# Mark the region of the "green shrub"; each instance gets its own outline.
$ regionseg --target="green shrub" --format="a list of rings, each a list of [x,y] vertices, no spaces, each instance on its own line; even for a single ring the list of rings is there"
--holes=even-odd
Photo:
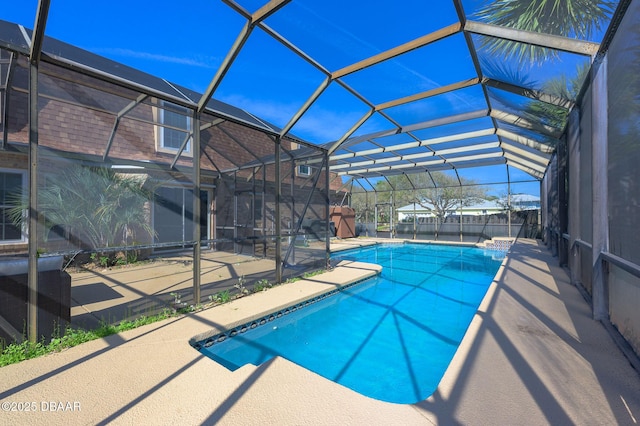
[[[253,292],[257,292],[264,291],[269,288],[270,288],[274,285],[271,283],[266,279],[262,279],[258,281],[257,281],[253,288]]]
[[[60,351],[86,342],[129,330],[175,316],[171,310],[165,309],[159,314],[147,316],[142,316],[133,320],[124,320],[116,325],[103,322],[97,329],[91,330],[76,329],[68,327],[63,337],[53,337],[49,343],[42,341],[36,343],[25,340],[20,343],[15,342],[8,345],[0,352],[0,367],[45,355],[51,353]]]
[[[228,303],[231,299],[230,291],[228,290],[224,290],[226,291],[219,292],[217,295],[219,299],[220,302],[218,303]]]

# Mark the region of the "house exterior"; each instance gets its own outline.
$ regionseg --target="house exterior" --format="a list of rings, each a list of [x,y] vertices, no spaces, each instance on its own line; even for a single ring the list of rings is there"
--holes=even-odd
[[[520,211],[527,210],[540,210],[541,206],[541,201],[539,196],[532,195],[528,194],[511,194],[510,201],[512,210]]]
[[[466,206],[454,206],[451,210],[447,212],[447,217],[455,217],[461,215],[468,218],[472,222],[474,217],[486,216],[506,213],[506,207],[508,203],[505,199],[500,199],[491,201],[485,200]],[[425,208],[426,203],[422,204],[414,203],[398,208],[397,210],[399,222],[410,221],[414,216],[418,218],[418,222],[423,221],[429,222],[434,220],[436,216],[432,209]],[[525,194],[512,194],[510,198],[511,206],[511,211],[540,210],[540,198],[533,195]]]
[[[154,245],[192,241],[194,226],[201,226],[202,240],[235,239],[266,235],[274,226],[275,197],[272,192],[277,181],[282,188],[283,212],[282,227],[292,230],[300,217],[312,213],[322,219],[329,199],[327,181],[336,192],[342,183],[328,178],[325,169],[306,165],[296,153],[309,144],[292,137],[277,138],[280,129],[242,110],[212,99],[196,118],[193,108],[202,95],[53,39],[45,39],[39,71],[38,128],[38,183],[46,185],[47,177],[75,164],[109,168],[122,174],[142,177],[155,190],[155,197],[147,206],[147,218],[155,233],[134,243]],[[11,193],[28,189],[29,143],[29,82],[28,43],[18,25],[0,21],[0,214],[0,254],[26,253],[28,235],[7,218]],[[41,235],[43,247],[61,251],[82,248],[65,238],[51,239]],[[199,180],[201,212],[193,214],[195,179]],[[198,168],[194,163],[194,134],[199,131],[200,154]],[[274,152],[281,149],[281,162],[275,167]],[[198,215],[201,222],[197,225],[193,221]]]

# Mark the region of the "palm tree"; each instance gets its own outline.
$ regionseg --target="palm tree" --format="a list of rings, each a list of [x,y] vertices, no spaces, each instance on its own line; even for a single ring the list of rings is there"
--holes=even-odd
[[[144,179],[119,174],[110,168],[97,167],[71,166],[62,168],[60,172],[44,179],[38,190],[38,207],[43,230],[43,238],[46,242],[51,229],[58,226],[64,229],[70,242],[75,245],[87,249],[98,249],[130,244],[136,240],[135,232],[140,230],[150,235],[155,234],[146,215],[145,205],[153,198],[153,189],[144,188]],[[9,211],[10,219],[17,225],[22,226],[26,218],[23,213],[28,207],[24,194],[16,194],[13,207]]]
[[[578,65],[575,76],[568,77],[564,74],[549,80],[542,87],[543,92],[565,99],[576,100],[583,84],[588,75],[590,68],[590,64],[586,63]],[[566,124],[568,117],[569,109],[539,101],[531,101],[526,107],[523,112],[524,116],[534,121],[538,121],[546,125],[562,130]]]
[[[617,2],[600,0],[493,0],[480,8],[474,15],[476,19],[492,24],[523,30],[575,38],[580,39],[589,39],[595,31],[600,31],[615,9]],[[514,57],[521,61],[528,59],[532,62],[539,63],[552,58],[557,58],[557,53],[548,49],[507,40],[485,37],[481,44],[491,53],[505,54],[509,57]]]

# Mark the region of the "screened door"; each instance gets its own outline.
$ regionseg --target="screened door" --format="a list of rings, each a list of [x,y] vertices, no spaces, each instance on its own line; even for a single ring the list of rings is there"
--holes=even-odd
[[[171,243],[171,246],[155,248],[157,250],[164,250],[179,249],[185,247],[185,243],[193,240],[194,217],[193,212],[193,189],[177,187],[164,187],[157,190],[154,203],[154,229],[156,234],[155,243]],[[209,191],[200,190],[200,223],[202,240],[207,240],[209,235]]]

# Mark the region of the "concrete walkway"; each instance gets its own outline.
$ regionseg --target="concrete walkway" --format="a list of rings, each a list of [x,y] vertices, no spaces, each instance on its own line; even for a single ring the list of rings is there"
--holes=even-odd
[[[76,269],[70,268],[72,279],[72,289],[71,324],[74,328],[95,329],[103,323],[114,324],[126,319],[134,319],[143,315],[150,315],[159,313],[172,305],[175,298],[179,298],[182,303],[193,304],[193,259],[191,255],[166,255],[141,264],[111,268]],[[201,257],[201,301],[207,303],[208,297],[227,290],[236,293],[235,286],[241,276],[246,278],[248,290],[253,290],[253,284],[262,278],[271,282],[275,281],[275,262],[269,259],[218,251],[205,250]],[[381,240],[368,239],[351,239],[343,240],[333,239],[331,245],[331,251],[337,251],[374,244]],[[298,255],[324,258],[325,242],[306,248],[298,248]],[[289,269],[285,268],[285,278],[304,272],[294,268]]]
[[[124,319],[131,319],[144,315],[155,314],[171,306],[175,294],[184,302],[193,303],[193,273],[192,258],[188,256],[173,256],[131,267],[71,271],[72,281],[72,291],[71,324],[76,328],[94,329],[100,326],[101,322],[116,323]],[[251,277],[253,281],[267,276],[274,268],[274,261],[222,252],[208,251],[203,253],[200,273],[202,300],[206,301],[209,295],[228,289],[235,291],[233,287],[241,276]]]
[[[623,356],[601,324],[592,320],[588,306],[543,245],[531,240],[521,240],[511,249],[435,394],[427,400],[413,405],[390,404],[367,398],[278,357],[258,367],[247,365],[232,373],[190,347],[189,340],[243,321],[257,312],[266,312],[375,273],[376,269],[361,263],[343,264],[332,272],[278,287],[207,310],[158,323],[84,344],[56,354],[0,368],[0,424],[24,425],[128,424],[317,425],[431,425],[573,424],[582,425],[632,425],[640,421],[640,377]]]

